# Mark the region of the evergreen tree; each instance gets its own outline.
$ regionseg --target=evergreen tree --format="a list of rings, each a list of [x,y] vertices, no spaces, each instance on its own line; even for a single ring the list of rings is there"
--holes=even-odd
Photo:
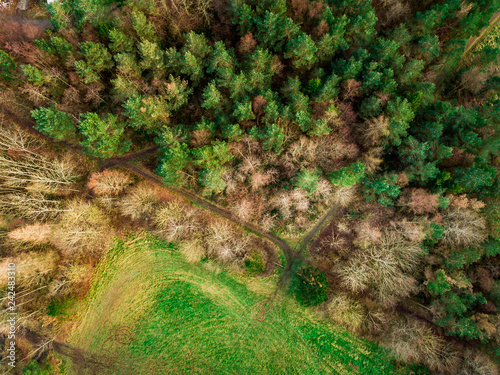
[[[105,70],[111,69],[114,65],[111,55],[104,44],[87,41],[80,44],[80,52],[85,59],[87,65],[94,73],[99,73]]]
[[[251,106],[252,102],[248,100],[248,101],[237,102],[234,109],[233,116],[236,120],[238,122],[243,122],[243,121],[255,119],[255,116],[252,110]]]
[[[123,138],[124,128],[124,124],[118,121],[118,117],[108,113],[106,120],[102,120],[97,113],[85,113],[81,115],[81,120],[79,124],[79,128],[84,138],[82,145],[89,154],[101,158],[108,158],[125,153],[131,148],[131,141]]]
[[[202,107],[206,109],[220,109],[219,105],[220,105],[222,98],[222,96],[216,85],[214,81],[211,81],[205,88],[203,92],[203,100]]]
[[[493,166],[486,163],[484,159],[477,157],[471,167],[465,169],[463,168],[457,168],[453,176],[456,183],[468,192],[475,193],[479,192],[492,186],[496,175],[497,175],[497,170]]]
[[[2,50],[0,50],[0,78],[3,80],[7,81],[11,81],[14,77],[14,76],[17,66],[15,62],[10,55],[6,52]]]
[[[173,186],[181,186],[184,179],[183,169],[189,164],[190,156],[187,144],[176,141],[170,143],[170,145],[162,150],[163,151],[158,170],[158,172],[162,177],[163,181],[168,185]]]
[[[382,108],[380,103],[380,99],[374,96],[370,96],[363,100],[360,110],[362,115],[367,118],[372,117],[374,117],[378,115],[382,112]]]
[[[319,181],[321,174],[318,170],[312,169],[308,169],[302,168],[297,174],[294,178],[294,187],[297,189],[301,189],[307,192],[307,193],[312,194],[317,190]]]
[[[409,124],[414,118],[414,112],[412,111],[410,103],[406,99],[402,99],[398,97],[394,100],[392,100],[387,103],[387,108],[386,112],[389,118],[389,131],[388,142],[393,145],[399,145],[406,134]]]
[[[139,11],[133,11],[131,15],[133,27],[141,41],[143,42],[147,41],[154,44],[157,40],[155,29],[151,23],[147,21],[147,19],[144,13]]]
[[[138,49],[141,57],[140,66],[142,70],[150,69],[153,71],[154,77],[159,79],[163,77],[165,73],[166,64],[165,63],[165,57],[158,44],[154,42],[150,42],[149,40],[142,40],[138,45]]]
[[[380,177],[372,178],[365,179],[364,183],[363,192],[367,201],[369,202],[376,201],[382,205],[387,206],[394,205],[394,200],[398,198],[400,193],[400,186],[396,185],[397,178],[397,174],[386,174]]]
[[[341,79],[335,74],[333,74],[327,78],[327,79],[320,90],[318,97],[316,99],[317,102],[326,101],[333,101],[338,98],[339,90],[339,83]]]
[[[125,111],[125,115],[129,118],[129,122],[132,127],[138,129],[143,129],[148,132],[161,129],[163,125],[168,123],[170,115],[170,109],[167,101],[160,97],[149,97],[138,96],[128,99],[123,105]]]
[[[35,128],[41,132],[58,141],[67,140],[71,139],[75,137],[75,128],[70,115],[64,112],[56,110],[58,109],[55,103],[51,107],[41,108],[31,111],[32,116],[36,122]]]
[[[110,45],[110,49],[115,53],[133,53],[134,42],[132,38],[131,38],[123,32],[117,29],[118,28],[114,28],[109,31],[109,37],[111,41]]]
[[[293,66],[297,69],[310,69],[316,61],[316,53],[318,50],[314,42],[309,35],[304,33],[300,33],[297,37],[291,40],[287,43],[284,55],[285,59],[291,59]]]

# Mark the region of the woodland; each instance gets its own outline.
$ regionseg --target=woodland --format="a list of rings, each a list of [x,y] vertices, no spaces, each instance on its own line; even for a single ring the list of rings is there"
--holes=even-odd
[[[500,28],[493,29],[487,38],[482,35],[500,9],[500,0],[257,0],[78,0],[46,3],[52,27],[45,29],[0,13],[0,109],[32,123],[35,133],[22,129],[6,113],[0,117],[0,256],[33,265],[21,288],[39,290],[25,299],[24,311],[36,317],[25,328],[49,338],[53,327],[62,341],[70,326],[54,323],[53,311],[70,298],[83,298],[89,289],[92,271],[114,238],[140,225],[166,240],[176,242],[191,262],[210,257],[236,271],[270,275],[269,265],[285,257],[267,242],[234,224],[209,214],[119,167],[112,161],[147,149],[152,151],[134,162],[135,168],[152,170],[168,188],[189,192],[293,246],[333,207],[339,208],[307,248],[287,290],[300,302],[354,333],[386,347],[401,362],[422,363],[436,374],[499,374],[500,355]],[[27,339],[25,353],[33,351]]]

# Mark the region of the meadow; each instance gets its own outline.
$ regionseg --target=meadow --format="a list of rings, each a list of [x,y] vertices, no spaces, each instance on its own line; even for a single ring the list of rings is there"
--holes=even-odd
[[[276,290],[276,274],[267,279],[251,277],[225,270],[210,261],[194,264],[187,262],[174,246],[147,234],[140,234],[124,241],[117,241],[98,267],[91,290],[85,302],[77,329],[70,340],[71,345],[79,350],[85,359],[75,365],[67,360],[65,373],[134,374],[294,374],[416,374],[421,372],[395,363],[388,352],[369,342],[351,334],[339,326],[333,326],[314,316],[312,311],[302,307],[285,294]]]

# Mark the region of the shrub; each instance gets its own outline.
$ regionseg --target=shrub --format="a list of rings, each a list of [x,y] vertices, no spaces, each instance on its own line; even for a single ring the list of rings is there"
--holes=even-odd
[[[208,246],[208,253],[215,258],[227,264],[240,264],[249,251],[249,238],[241,233],[241,231],[226,221],[218,220],[211,223],[207,229],[205,239]]]
[[[49,242],[52,231],[51,225],[45,224],[36,223],[31,225],[27,225],[13,230],[8,233],[9,238],[23,242],[28,242],[36,244],[43,244]]]
[[[397,357],[405,361],[418,362],[423,362],[433,370],[442,373],[455,373],[460,362],[458,353],[453,346],[448,343],[434,332],[428,324],[415,320],[408,319],[398,320],[392,324],[392,329],[389,331],[384,343]]]
[[[365,166],[362,162],[358,161],[349,166],[341,168],[338,170],[331,172],[328,176],[333,184],[348,187],[357,184],[364,176],[365,170]]]
[[[310,194],[314,193],[317,190],[319,181],[321,176],[320,172],[316,170],[301,169],[294,179],[294,184],[295,188],[304,190]]]
[[[315,306],[327,301],[327,292],[329,285],[325,274],[318,269],[310,266],[307,266],[297,271],[295,279],[291,286],[291,290],[300,303],[306,306]]]
[[[187,261],[192,263],[196,263],[201,261],[206,255],[206,247],[201,238],[195,238],[193,239],[185,240],[180,243],[180,250],[185,256]]]
[[[358,301],[353,299],[346,295],[339,294],[332,297],[331,301],[328,302],[327,311],[330,318],[338,324],[345,326],[355,333],[359,332],[366,318],[364,310],[362,306]]]

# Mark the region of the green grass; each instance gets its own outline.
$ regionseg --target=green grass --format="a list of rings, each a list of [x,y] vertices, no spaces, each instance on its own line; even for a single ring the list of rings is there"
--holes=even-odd
[[[118,374],[372,374],[420,373],[402,365],[397,366],[386,351],[349,333],[341,327],[331,325],[314,317],[311,312],[280,293],[274,294],[275,280],[256,278],[228,273],[210,261],[200,264],[187,263],[175,249],[151,236],[141,235],[124,243],[118,242],[101,263],[95,276],[93,285],[76,331],[71,338],[71,345],[82,350],[86,359],[82,374],[91,372],[91,367],[102,366],[97,373]],[[68,374],[77,372],[70,367]]]

